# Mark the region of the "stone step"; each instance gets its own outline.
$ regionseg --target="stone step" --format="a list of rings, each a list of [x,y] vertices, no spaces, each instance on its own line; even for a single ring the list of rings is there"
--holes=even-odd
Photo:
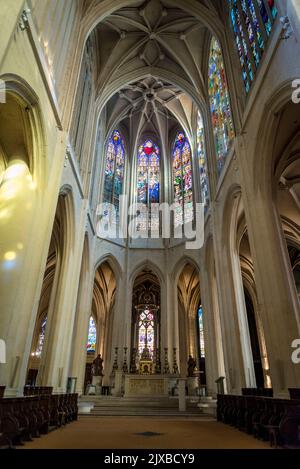
[[[150,408],[160,408],[164,407],[169,408],[178,408],[178,399],[157,399],[131,398],[93,398],[95,399],[87,398],[81,398],[79,401],[80,405],[88,404],[94,408],[121,407],[132,407],[139,408],[137,407]],[[196,408],[199,402],[198,400],[192,401],[187,400],[187,406],[192,408]]]
[[[92,417],[96,417],[103,416],[101,417],[118,416],[128,416],[136,417],[140,416],[159,417],[195,417],[205,415],[200,411],[197,412],[199,413],[179,412],[180,411],[174,412],[148,411],[144,410],[144,411],[139,410],[131,411],[123,409],[125,410],[123,412],[117,411],[111,411],[108,413],[107,411],[97,412],[92,412],[88,414],[80,414],[82,415]]]
[[[143,397],[123,397],[101,396],[82,396],[79,401],[79,414],[83,415],[100,416],[178,416],[182,415],[189,416],[199,416],[206,412],[206,407],[210,407],[214,405],[210,400],[208,404],[204,403],[199,407],[200,401],[196,398],[186,398],[186,412],[179,412],[178,407],[178,398],[174,397]],[[213,414],[212,409],[208,408],[208,414]]]
[[[179,412],[178,408],[148,408],[134,407],[124,408],[109,407],[105,408],[96,408],[92,409],[89,415],[94,416],[179,416],[177,415],[194,416],[201,415],[204,413],[203,409],[196,408],[192,409],[188,409],[184,412]]]
[[[104,406],[106,407],[98,406],[94,406],[91,410],[92,412],[99,411],[104,411],[102,412],[113,410],[117,411],[136,410],[155,411],[159,412],[162,411],[171,412],[176,411],[178,410],[178,406],[174,407],[164,407],[164,406],[157,408],[159,407],[152,407],[130,406],[126,407],[110,406]],[[199,407],[195,406],[197,407],[187,407],[187,410],[191,412],[196,411],[198,411]]]

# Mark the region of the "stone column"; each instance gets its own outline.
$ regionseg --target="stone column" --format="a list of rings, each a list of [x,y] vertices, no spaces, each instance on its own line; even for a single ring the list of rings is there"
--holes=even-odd
[[[186,379],[182,378],[179,378],[178,381],[178,393],[179,411],[181,412],[185,412],[186,410]]]
[[[51,321],[49,325],[49,335],[46,349],[42,356],[42,385],[50,385],[54,387],[54,391],[61,392],[65,392],[68,377],[72,342],[72,333],[75,319],[76,305],[84,240],[86,208],[85,206],[77,207],[78,226],[82,227],[81,231],[77,230],[75,238],[73,238],[72,228],[75,224],[75,218],[72,223],[69,218],[70,214],[68,208],[66,209],[66,216],[69,223],[65,233],[66,238],[64,247],[57,291]],[[68,206],[69,200],[67,194],[66,198],[66,208]]]
[[[0,326],[0,338],[6,342],[6,363],[0,367],[0,383],[7,386],[6,391],[12,395],[22,395],[25,382],[41,290],[56,206],[56,196],[61,167],[59,160],[63,161],[64,146],[61,141],[56,144],[52,142],[50,148],[56,156],[55,165],[57,173],[50,177],[46,195],[41,180],[34,181],[26,164],[16,155],[4,173],[0,191],[1,213],[10,215],[1,219],[0,274],[0,291],[1,303]]]
[[[214,239],[214,247],[216,263],[216,275],[219,286],[219,295],[220,315],[224,353],[226,377],[227,388],[229,393],[240,393],[242,387],[248,386],[248,374],[244,360],[249,354],[244,355],[241,340],[241,332],[238,324],[237,315],[237,306],[235,302],[234,280],[228,272],[232,272],[232,266],[229,260],[228,246],[223,245],[221,235],[217,227],[220,225],[215,224],[216,228],[216,236]]]
[[[126,306],[127,286],[126,275],[121,279],[119,279],[119,286],[117,281],[117,288],[115,306],[115,317],[113,326],[115,334],[113,336],[113,341],[112,345],[113,347],[117,346],[119,350],[118,359],[118,363],[119,369],[122,369],[123,363],[123,357],[124,347],[127,339],[128,325],[128,318],[126,314]]]
[[[299,322],[299,305],[296,298],[294,282],[291,272],[286,244],[283,234],[279,217],[274,210],[273,203],[260,195],[256,197],[252,194],[247,208],[249,222],[248,226],[249,238],[254,265],[257,292],[261,319],[265,333],[265,338],[268,358],[270,366],[270,374],[275,396],[287,396],[289,387],[300,387],[300,380],[299,365],[293,364],[291,357],[293,351],[291,347],[292,341],[300,337]]]
[[[189,377],[187,378],[188,394],[190,396],[195,396],[196,394],[196,390],[198,387],[198,379],[195,375],[195,377]]]
[[[112,391],[113,396],[117,397],[121,397],[122,393],[123,376],[123,372],[119,370],[117,371],[115,371],[115,376],[114,387]]]
[[[71,357],[70,376],[77,377],[76,388],[76,392],[80,394],[84,392],[84,383],[87,353],[86,350],[87,336],[88,338],[89,319],[91,314],[91,306],[93,293],[94,275],[94,269],[89,267],[88,258],[89,254],[85,249],[84,252],[80,282],[80,287],[78,297],[74,332]]]
[[[173,360],[173,348],[176,347],[178,354],[179,346],[178,321],[178,311],[176,299],[174,296],[174,281],[168,273],[165,277],[166,284],[165,286],[166,290],[164,294],[164,310],[162,310],[162,316],[166,315],[166,317],[162,326],[161,347],[162,367],[163,369],[164,357],[164,348],[168,348],[168,360],[170,368],[172,368]],[[178,362],[178,356],[177,358],[177,364]]]
[[[203,308],[204,320],[205,359],[206,371],[207,391],[208,395],[215,394],[217,390],[216,379],[221,376],[225,376],[223,345],[219,313],[219,308],[217,294],[217,287],[214,272],[214,266],[210,266],[211,268],[207,268],[202,271],[201,280],[201,296]]]

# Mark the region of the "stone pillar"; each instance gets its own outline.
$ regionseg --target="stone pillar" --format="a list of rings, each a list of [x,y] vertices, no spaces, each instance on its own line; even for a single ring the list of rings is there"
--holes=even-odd
[[[122,395],[123,374],[123,372],[118,370],[116,371],[115,372],[115,377],[114,386],[112,391],[112,395],[116,397],[121,397]]]
[[[288,387],[300,387],[300,380],[299,365],[293,364],[291,357],[293,351],[291,347],[292,341],[300,337],[299,322],[299,306],[296,295],[294,281],[291,271],[286,244],[278,215],[274,210],[273,203],[268,201],[267,197],[260,194],[256,199],[252,196],[248,208],[248,219],[252,222],[248,224],[249,238],[254,265],[257,292],[261,319],[264,331],[272,384],[276,396],[288,396]]]
[[[185,412],[186,410],[186,379],[182,378],[179,378],[178,381],[178,393],[179,411],[181,412]]]
[[[244,360],[243,351],[241,341],[241,334],[238,323],[236,306],[234,294],[234,281],[229,272],[232,272],[232,268],[228,251],[228,246],[223,245],[220,232],[218,235],[219,240],[214,239],[215,246],[216,272],[216,276],[219,287],[219,292],[220,318],[224,351],[224,355],[226,378],[227,388],[229,393],[240,393],[242,388],[248,386],[248,375]],[[216,232],[218,232],[218,226],[216,223]]]
[[[164,362],[164,348],[169,347],[169,314],[168,312],[169,308],[169,304],[167,290],[166,285],[161,285],[161,290],[160,295],[161,293],[160,317],[160,351],[161,367],[163,370]],[[167,273],[165,278],[167,283]]]
[[[51,235],[52,227],[56,206],[57,179],[58,175],[49,176],[49,184],[47,188],[47,194],[43,194],[44,188],[39,180],[35,183],[26,164],[21,162],[16,154],[16,159],[11,162],[3,176],[0,193],[1,211],[10,214],[5,223],[1,219],[0,274],[0,291],[1,303],[0,326],[0,338],[6,342],[6,363],[0,367],[0,383],[6,386],[6,393],[22,395],[26,377],[36,318]],[[59,159],[63,160],[63,144],[61,140],[57,145],[52,142],[51,149],[57,158],[54,165],[60,175],[60,166]]]
[[[182,367],[186,365],[183,364],[182,357],[181,342],[180,338],[184,332],[182,329],[180,331],[179,318],[179,314],[178,293],[177,289],[178,283],[178,275],[181,273],[177,271],[173,274],[169,273],[166,275],[167,279],[167,300],[168,322],[168,356],[170,368],[172,371],[173,363],[173,351],[176,347],[176,351],[178,370],[180,375],[186,377],[186,366],[183,370]],[[188,340],[188,318],[186,318],[186,324],[184,342],[185,342],[186,352],[188,345],[185,340]],[[172,265],[171,261],[169,265]],[[172,255],[172,250],[170,254]]]
[[[220,321],[219,307],[217,293],[217,288],[214,270],[214,264],[206,255],[206,268],[201,273],[201,296],[203,308],[203,315],[205,347],[205,357],[206,373],[207,391],[208,395],[213,395],[217,392],[217,387],[215,382],[218,377],[225,375],[224,357],[223,348],[223,342]],[[209,248],[212,249],[212,244]]]
[[[72,228],[76,223],[75,219],[70,221],[69,205],[70,201],[68,194],[65,197],[66,216],[68,220],[68,225],[64,234],[65,238],[63,253],[58,285],[53,312],[50,323],[48,324],[49,332],[45,353],[42,354],[41,370],[42,374],[42,385],[53,386],[55,391],[62,392],[66,391],[67,377],[68,377],[72,343],[72,332],[74,327],[77,297],[83,248],[84,242],[86,206],[77,207],[78,226],[82,227],[81,231],[77,230],[75,238],[73,238]]]
[[[91,313],[91,306],[93,293],[94,275],[94,269],[89,269],[88,257],[90,253],[84,248],[80,280],[80,285],[78,297],[74,331],[71,357],[70,376],[77,377],[76,388],[76,392],[80,394],[84,392],[84,383],[86,363],[87,354],[86,349],[86,345],[88,334],[89,321]]]
[[[196,391],[198,387],[198,378],[196,377],[189,377],[187,378],[188,394],[190,396],[194,396],[196,395]]]

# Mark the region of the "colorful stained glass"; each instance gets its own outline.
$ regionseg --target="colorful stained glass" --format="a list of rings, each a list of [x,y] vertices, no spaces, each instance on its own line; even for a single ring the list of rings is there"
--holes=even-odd
[[[42,353],[43,348],[45,339],[46,326],[47,322],[47,316],[45,316],[45,317],[42,321],[40,327],[39,337],[38,338],[38,342],[35,354],[38,357],[40,357]]]
[[[95,322],[92,316],[90,317],[89,326],[88,338],[87,347],[87,352],[95,352],[96,350],[97,333],[96,326]]]
[[[191,155],[191,148],[188,140],[183,132],[180,132],[176,137],[173,152],[173,173],[174,195],[174,201],[176,205],[175,214],[175,227],[179,226],[192,221],[194,217],[193,202],[192,164]]]
[[[256,68],[258,67],[260,60],[260,49],[258,45],[257,40],[259,37],[261,49],[265,48],[264,47],[261,34],[260,33],[260,29],[259,24],[257,20],[252,0],[241,0],[241,5],[245,27],[246,27],[246,32],[248,36],[249,41],[253,55]],[[247,8],[252,4],[252,10]],[[238,0],[234,0],[234,4],[237,4]]]
[[[200,176],[201,202],[205,204],[205,210],[209,205],[210,200],[209,191],[209,185],[207,165],[204,129],[204,125],[202,116],[200,112],[198,112],[197,127],[197,148],[199,164]]]
[[[198,310],[198,324],[199,338],[200,352],[200,356],[201,358],[205,358],[205,347],[204,334],[203,315],[203,309],[201,305]]]
[[[254,73],[260,64],[263,52],[265,48],[265,40],[271,33],[272,27],[277,14],[277,9],[275,4],[275,0],[228,0],[230,8],[230,15],[233,27],[234,34],[242,69],[242,74],[247,94],[249,92],[251,84],[253,80],[253,63],[255,67]],[[265,32],[263,30],[265,25]],[[249,49],[247,46],[249,43]]]
[[[115,207],[117,218],[119,211],[119,200],[123,190],[123,186],[125,165],[125,149],[124,142],[119,131],[115,129],[108,141],[106,153],[104,187],[103,204],[108,206],[105,215],[108,215],[111,211],[111,204]]]
[[[147,348],[150,354],[150,357],[153,358],[154,351],[155,337],[155,328],[154,317],[153,312],[148,309],[145,309],[140,313],[138,327],[138,345],[139,355],[141,356],[144,350]]]
[[[222,53],[219,43],[216,38],[212,38],[209,61],[209,80],[208,87],[213,126],[217,160],[218,172],[220,173],[224,165],[226,157],[229,151],[234,135],[233,123],[229,97],[229,95]]]
[[[137,231],[148,233],[149,230],[155,231],[159,231],[159,213],[154,209],[151,210],[151,204],[159,204],[160,198],[160,155],[158,146],[148,139],[144,144],[139,147],[138,151],[137,174],[137,204],[145,204],[145,212],[141,212],[138,219]]]
[[[260,25],[258,17],[258,11],[255,7],[254,2],[256,0],[243,0],[242,3],[242,7],[244,12],[246,12],[248,6],[250,17],[250,21],[252,21],[254,33],[255,36],[256,34],[257,43],[260,50],[263,51],[265,46],[263,36]],[[254,37],[250,39],[250,42],[255,41],[255,37]],[[248,28],[250,33],[251,31],[252,30]]]
[[[248,55],[248,49],[245,36],[244,31],[242,26],[240,13],[236,5],[236,2],[234,2],[231,11],[231,19],[235,35],[236,43],[242,69],[242,74],[245,86],[247,93],[250,89],[250,82],[253,81],[253,71],[251,62]]]
[[[266,25],[266,29],[267,33],[270,33],[271,29],[271,25],[267,11],[265,5],[264,0],[257,0],[261,16],[265,25]]]

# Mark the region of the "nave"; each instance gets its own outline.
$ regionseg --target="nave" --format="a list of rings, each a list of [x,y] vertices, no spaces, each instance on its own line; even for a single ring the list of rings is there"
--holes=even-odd
[[[211,419],[203,418],[186,419],[167,418],[119,417],[93,418],[92,423],[89,418],[81,417],[78,422],[72,424],[65,429],[59,430],[25,445],[24,449],[113,449],[148,449],[149,447],[159,449],[178,449],[182,448],[190,449],[268,449],[268,445],[227,426],[217,423]]]
[[[290,447],[300,447],[299,420],[300,378],[300,116],[299,112],[300,0],[13,0],[0,2],[0,446],[13,448],[25,440],[27,447],[41,444],[66,445],[87,429],[87,435],[102,422],[115,422],[110,416],[133,422],[132,445],[139,421],[146,432],[145,416],[153,423],[159,414],[166,419],[166,438],[154,444],[172,444],[170,416],[183,425],[177,436],[179,442],[190,422],[198,446],[220,447],[219,431],[227,444]],[[43,437],[26,442],[41,432]],[[101,427],[99,435],[108,444]],[[87,444],[99,444],[91,437]],[[214,421],[204,422],[205,415]]]

